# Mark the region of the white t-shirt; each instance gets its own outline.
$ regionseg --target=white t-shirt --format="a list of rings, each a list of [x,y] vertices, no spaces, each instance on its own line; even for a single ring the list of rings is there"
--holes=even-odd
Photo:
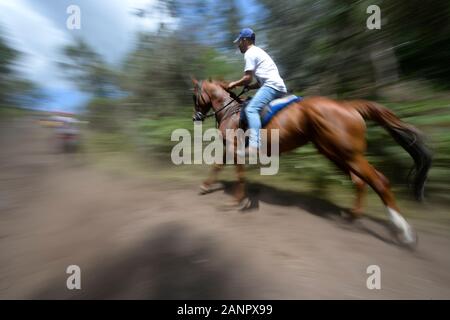
[[[284,82],[280,76],[278,69],[271,57],[262,49],[254,45],[246,51],[244,55],[245,63],[245,71],[252,71],[258,82],[261,86],[265,85],[273,88],[279,91],[283,92],[287,92]]]

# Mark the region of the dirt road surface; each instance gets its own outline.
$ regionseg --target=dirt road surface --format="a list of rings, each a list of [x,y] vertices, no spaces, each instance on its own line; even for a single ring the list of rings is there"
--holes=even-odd
[[[419,246],[414,253],[398,246],[384,222],[368,217],[352,224],[342,216],[338,207],[327,201],[279,192],[268,184],[264,186],[253,185],[259,197],[259,208],[245,213],[219,210],[218,204],[230,197],[223,191],[204,196],[198,196],[198,183],[163,182],[124,176],[114,176],[50,151],[48,132],[27,118],[1,124],[0,131],[0,299],[305,299],[427,299],[450,298],[450,237],[425,231],[419,233]],[[75,264],[81,268],[81,290],[68,290],[66,268]],[[381,271],[381,290],[369,290],[366,285],[369,265],[378,265]]]

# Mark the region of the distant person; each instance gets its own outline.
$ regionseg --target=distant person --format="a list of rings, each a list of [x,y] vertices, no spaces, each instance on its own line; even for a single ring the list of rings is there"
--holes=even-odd
[[[273,100],[281,97],[287,93],[287,89],[283,80],[279,74],[278,68],[270,56],[262,49],[255,45],[255,34],[251,28],[243,28],[238,37],[234,42],[238,44],[240,50],[244,55],[245,62],[244,75],[240,80],[229,83],[228,88],[230,90],[236,87],[242,86],[246,86],[250,89],[259,89],[246,107],[245,110],[250,131],[249,142],[249,147],[246,151],[246,154],[256,154],[260,146],[260,142],[259,131],[261,127],[260,112],[264,106]],[[254,75],[257,82],[251,86]]]
[[[60,123],[56,128],[56,135],[59,142],[63,151],[67,152],[68,151],[75,151],[78,145],[79,139],[79,130],[77,126],[78,122],[74,117],[70,116],[58,116],[54,119]]]

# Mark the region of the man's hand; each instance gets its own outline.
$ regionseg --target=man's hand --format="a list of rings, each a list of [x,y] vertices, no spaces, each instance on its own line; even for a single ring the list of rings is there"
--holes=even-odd
[[[254,83],[247,86],[248,90],[252,90],[259,89],[260,87],[259,83],[257,82]]]
[[[236,86],[236,82],[230,82],[228,85],[227,89],[230,90],[234,89]]]

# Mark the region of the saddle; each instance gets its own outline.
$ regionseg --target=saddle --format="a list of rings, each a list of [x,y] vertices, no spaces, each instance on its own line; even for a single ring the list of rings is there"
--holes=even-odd
[[[292,95],[287,95],[272,101],[264,107],[260,113],[261,123],[263,129],[277,113],[286,107],[295,102],[301,101],[304,98]],[[248,127],[248,123],[245,111],[246,107],[251,100],[251,97],[250,97],[242,103],[240,116],[239,127],[245,131]]]

